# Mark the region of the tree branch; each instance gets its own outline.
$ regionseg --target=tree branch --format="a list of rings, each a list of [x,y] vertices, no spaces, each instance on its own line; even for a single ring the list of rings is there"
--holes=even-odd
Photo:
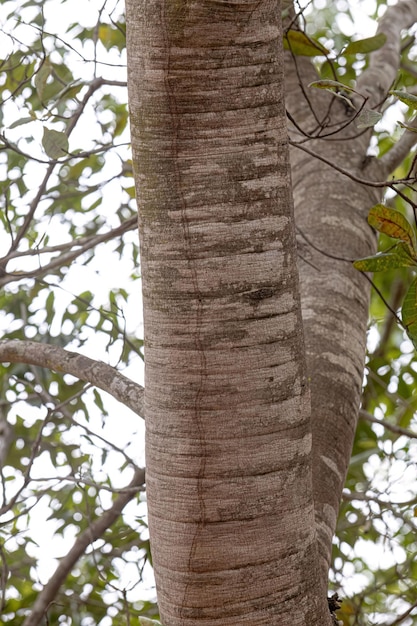
[[[102,536],[105,531],[115,522],[120,515],[123,509],[145,483],[145,469],[138,468],[135,472],[134,476],[127,489],[118,496],[114,502],[111,508],[106,511],[97,519],[84,531],[80,535],[76,540],[73,546],[66,556],[62,558],[56,570],[48,582],[38,596],[33,606],[32,612],[25,619],[23,626],[38,626],[45,615],[51,602],[55,599],[57,593],[60,587],[74,566],[78,559],[82,556],[89,545]]]
[[[52,254],[58,252],[62,252],[65,250],[70,250],[75,247],[81,247],[83,251],[90,249],[102,242],[113,238],[126,232],[137,228],[137,216],[135,215],[108,232],[100,234],[80,237],[70,241],[51,246],[45,246],[42,248],[31,248],[27,250],[18,251],[14,251],[1,258],[1,262],[7,262],[11,259],[32,256],[37,256],[43,254]]]
[[[395,170],[405,158],[413,147],[417,142],[417,132],[405,130],[405,131],[401,137],[391,149],[379,159],[380,162],[387,176]],[[410,121],[409,126],[417,130],[417,117],[411,123]]]
[[[416,607],[417,609],[417,601],[416,601],[403,613],[392,622],[388,625],[391,626],[396,626],[402,623],[411,613]]]
[[[10,251],[16,250],[21,240],[25,235],[33,218],[41,199],[45,192],[49,180],[56,166],[60,162],[55,160],[50,162],[47,168],[43,179],[35,196],[32,200],[29,206],[22,225],[17,233],[15,238],[12,243]],[[66,136],[69,137],[77,124],[90,98],[104,83],[103,79],[96,77],[91,83],[88,89],[69,122],[65,132]]]
[[[80,255],[101,243],[120,236],[126,232],[137,228],[137,217],[134,216],[109,232],[89,237],[83,237],[82,240],[75,240],[66,246],[72,248],[76,247],[76,251],[72,249],[68,252],[64,252],[53,259],[46,265],[37,269],[24,272],[14,272],[10,273],[4,272],[4,276],[0,280],[0,287],[17,280],[21,280],[25,278],[38,277],[42,276],[73,261]],[[1,259],[3,263],[7,263],[8,260],[13,257],[33,255],[52,251],[47,249],[33,250],[28,251],[24,251],[21,255],[17,252],[13,252]],[[54,246],[53,252],[60,248],[60,246]]]
[[[41,366],[65,374],[71,374],[77,378],[90,383],[111,394],[115,399],[120,401],[141,417],[144,417],[143,394],[143,387],[123,375],[112,366],[77,353],[66,350],[58,346],[30,341],[10,340],[2,340],[0,344],[0,362],[23,363]]]
[[[388,92],[395,80],[401,59],[401,31],[412,26],[417,20],[417,4],[415,0],[403,0],[388,8],[379,22],[377,34],[385,34],[386,42],[381,48],[370,55],[369,66],[358,79],[357,90],[368,99],[367,105],[371,108],[377,107],[384,101]]]
[[[414,432],[408,429],[403,428],[397,425],[389,423],[381,419],[376,418],[368,412],[360,408],[359,414],[360,418],[365,420],[369,422],[378,424],[382,426],[386,429],[397,434],[407,436],[405,437],[417,439],[417,432]]]
[[[387,509],[393,512],[398,515],[398,510],[396,507],[404,508],[412,506],[416,504],[416,498],[403,502],[391,502],[387,500],[384,500],[376,496],[372,493],[366,492],[349,492],[344,489],[342,496],[343,500],[348,501],[373,502],[379,505],[383,509]]]
[[[357,176],[352,172],[340,166],[326,158],[320,154],[309,149],[305,145],[289,140],[290,145],[305,152],[311,156],[328,165],[353,181],[366,186],[376,188],[381,188],[390,187],[398,193],[397,185],[414,182],[414,179],[401,179],[390,181],[375,181],[368,179],[364,179]]]

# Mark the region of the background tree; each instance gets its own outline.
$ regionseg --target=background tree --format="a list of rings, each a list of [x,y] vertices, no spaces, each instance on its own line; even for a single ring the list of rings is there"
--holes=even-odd
[[[2,306],[6,340],[0,346],[5,365],[1,377],[4,420],[0,435],[3,484],[2,529],[3,622],[39,624],[46,614],[50,623],[96,624],[137,622],[139,615],[157,616],[156,609],[135,586],[150,555],[145,526],[135,495],[144,483],[137,452],[107,428],[110,421],[131,420],[87,384],[98,385],[141,414],[142,389],[102,364],[64,353],[62,346],[106,360],[137,380],[143,342],[137,339],[136,303],[132,321],[125,301],[136,302],[137,285],[121,284],[122,275],[138,277],[132,173],[126,147],[127,102],[121,70],[124,65],[125,23],[121,6],[105,4],[76,24],[64,19],[70,3],[59,4],[60,23],[69,24],[68,32],[57,34],[53,16],[57,1],[20,4],[17,28],[15,3],[3,1],[6,41],[2,71],[3,165]],[[287,103],[293,162],[293,191],[297,220],[304,329],[312,398],[314,493],[323,582],[330,562],[334,588],[348,595],[338,616],[345,624],[378,623],[414,623],[415,539],[414,350],[379,296],[373,297],[362,408],[331,559],[330,548],[358,407],[367,311],[367,280],[351,266],[351,260],[372,252],[373,236],[365,220],[370,207],[381,199],[412,217],[415,132],[402,133],[397,118],[413,127],[414,47],[415,2],[402,2],[379,21],[379,33],[388,39],[352,44],[348,4],[304,11],[299,26],[315,38],[312,43],[299,34],[288,33]],[[75,542],[49,583],[40,558],[33,524],[45,507],[53,529],[64,538],[61,555]],[[375,275],[376,285],[393,310],[400,308],[411,274],[405,268]],[[332,93],[307,86],[318,78],[341,81],[348,90],[332,85]],[[386,97],[390,87],[411,93],[400,111],[395,96]],[[381,17],[386,5],[382,1],[369,9],[373,18]],[[379,545],[380,559],[365,547]],[[374,126],[377,110],[385,116]],[[355,92],[348,91],[359,74]],[[397,484],[404,474],[402,495]],[[247,495],[255,507],[254,490]],[[386,248],[389,240],[383,236],[380,245]]]

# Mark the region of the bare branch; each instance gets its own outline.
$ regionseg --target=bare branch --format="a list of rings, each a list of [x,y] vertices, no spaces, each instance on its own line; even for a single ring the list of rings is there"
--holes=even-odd
[[[373,181],[369,179],[364,179],[357,176],[352,172],[332,162],[321,155],[309,149],[305,146],[299,143],[289,140],[289,144],[305,152],[311,156],[323,162],[353,181],[363,185],[375,188],[382,188],[389,187],[398,192],[396,185],[405,184],[409,184],[415,181],[415,179],[401,179],[389,181]]]
[[[400,65],[401,55],[401,31],[412,26],[417,20],[417,3],[413,0],[403,0],[388,8],[379,22],[377,33],[386,35],[386,41],[382,48],[374,52],[370,56],[369,66],[360,77],[357,84],[357,89],[363,96],[368,98],[368,106],[372,108],[376,107],[384,101],[388,92],[395,80]]]
[[[134,216],[114,229],[105,233],[83,238],[79,240],[75,240],[69,244],[63,244],[62,248],[66,247],[77,248],[76,250],[70,249],[70,251],[61,254],[53,259],[47,264],[34,270],[23,272],[14,272],[10,273],[4,272],[4,276],[0,280],[0,287],[12,282],[26,278],[39,277],[70,263],[80,255],[94,247],[100,243],[110,240],[128,231],[137,228],[137,217]],[[51,252],[51,249],[32,250],[21,253],[13,251],[1,261],[6,264],[9,259],[15,257],[39,254],[43,252]],[[60,246],[54,246],[52,251],[60,250]]]
[[[407,436],[405,437],[417,439],[417,433],[394,424],[392,424],[386,421],[375,417],[368,412],[360,408],[359,414],[360,418],[365,420],[369,422],[378,424],[382,426],[386,429],[397,434]]]
[[[58,346],[30,341],[10,340],[2,340],[0,344],[0,362],[24,363],[41,366],[65,374],[69,374],[94,385],[107,392],[124,404],[137,414],[143,418],[143,387],[123,375],[110,365],[89,358],[83,355],[68,351]]]
[[[379,160],[387,176],[396,169],[416,144],[417,142],[417,132],[405,130],[405,131],[401,137],[393,147],[385,154]],[[417,117],[408,125],[417,130]]]
[[[416,501],[416,498],[413,498],[407,501],[403,502],[391,502],[378,497],[372,493],[366,492],[351,492],[344,490],[342,494],[342,498],[346,501],[350,501],[373,502],[379,505],[382,509],[386,509],[398,514],[398,511],[396,507],[405,508],[415,505]]]
[[[123,509],[141,488],[145,481],[145,470],[140,468],[136,470],[133,478],[125,492],[121,493],[114,502],[111,508],[106,511],[89,526],[76,540],[73,546],[66,556],[61,560],[56,570],[48,582],[38,596],[33,606],[32,612],[25,619],[23,626],[38,626],[44,618],[50,604],[54,599],[59,589],[79,558],[83,555],[90,544],[102,536],[105,531],[115,522],[120,515]]]
[[[397,618],[392,622],[388,625],[391,626],[396,626],[402,623],[411,613],[416,607],[417,609],[417,601],[416,601],[403,613]]]

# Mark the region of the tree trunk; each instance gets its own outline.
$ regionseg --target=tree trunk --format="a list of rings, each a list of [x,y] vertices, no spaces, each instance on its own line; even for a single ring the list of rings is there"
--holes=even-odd
[[[324,626],[331,621],[318,572],[312,489],[310,413],[306,379],[297,277],[283,86],[280,3],[272,0],[217,1],[127,0],[129,88],[134,166],[137,183],[145,323],[145,402],[149,522],[161,619],[165,625],[237,625]]]
[[[309,58],[294,56],[288,51],[285,68],[286,105],[294,124],[290,124],[290,137],[297,146],[291,149],[293,192],[300,258],[300,285],[309,382],[311,389],[313,447],[313,486],[321,573],[320,578],[326,584],[341,496],[349,463],[360,403],[363,376],[370,284],[352,265],[350,261],[375,252],[376,239],[366,220],[370,208],[381,200],[384,187],[372,184],[383,181],[404,157],[387,154],[388,162],[366,156],[372,128],[365,132],[356,127],[352,110],[340,100],[321,90],[307,87],[319,78]],[[405,0],[389,9],[379,23],[378,32],[386,34],[386,44],[370,56],[369,67],[361,76],[356,89],[365,98],[357,97],[355,104],[371,109],[380,106],[394,82],[400,61],[401,30],[410,26],[417,20],[417,4],[411,0]],[[370,183],[358,185],[357,179]],[[351,177],[334,168],[344,169]]]
[[[366,280],[352,265],[350,261],[373,253],[375,249],[375,238],[366,222],[366,217],[370,207],[380,200],[382,190],[359,185],[330,166],[295,147],[291,151],[294,200],[298,233],[303,320],[311,393],[313,445],[313,473],[314,495],[322,581],[327,580],[334,534],[342,491],[350,458],[360,402],[364,363],[370,287]],[[287,55],[286,80],[287,105],[291,115],[305,131],[311,132],[317,125],[300,87],[300,78],[311,104],[321,120],[327,115],[332,95],[306,86],[316,78],[310,60],[297,58],[298,76],[291,55]],[[365,163],[367,139],[364,135],[351,140],[346,137],[359,134],[353,125],[326,140],[318,139],[302,144],[334,164],[339,164],[360,177],[367,178],[361,170]],[[348,123],[350,111],[338,101],[332,102],[330,123],[342,125]],[[299,132],[292,126],[290,135],[295,142],[302,139]]]

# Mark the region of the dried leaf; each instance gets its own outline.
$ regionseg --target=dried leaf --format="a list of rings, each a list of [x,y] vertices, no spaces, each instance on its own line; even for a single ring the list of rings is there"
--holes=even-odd
[[[412,257],[417,258],[417,242],[414,228],[402,214],[381,204],[378,204],[371,208],[368,217],[368,223],[378,231],[387,235],[393,238],[402,240],[409,246]]]

